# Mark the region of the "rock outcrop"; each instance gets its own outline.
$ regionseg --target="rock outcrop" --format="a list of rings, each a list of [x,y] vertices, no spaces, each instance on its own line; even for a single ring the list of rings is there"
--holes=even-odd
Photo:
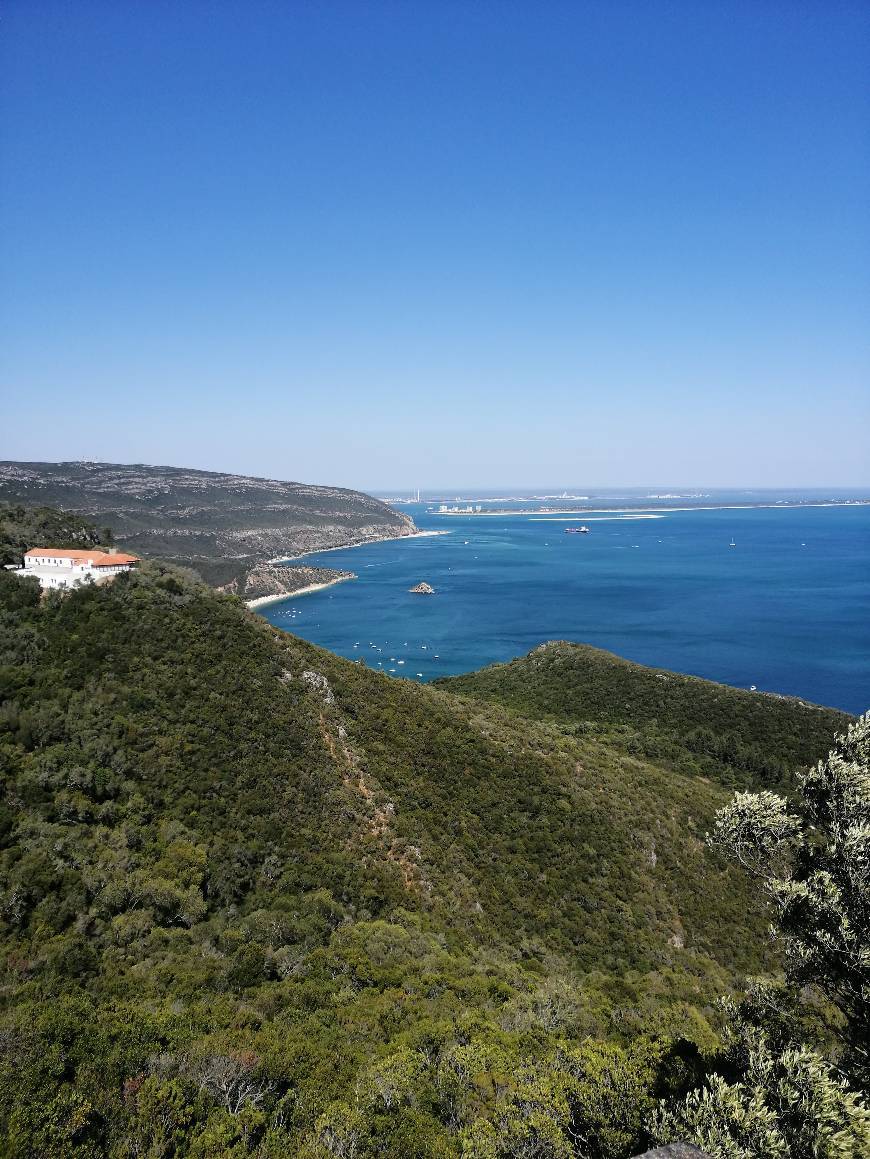
[[[229,585],[225,585],[222,590],[242,595],[245,600],[254,600],[266,597],[289,595],[313,585],[334,583],[340,580],[357,579],[356,573],[346,570],[304,566],[284,566],[267,563],[255,564],[247,574],[243,586],[236,581]]]
[[[435,589],[425,582],[422,582],[408,590],[410,593],[417,594],[435,594]]]

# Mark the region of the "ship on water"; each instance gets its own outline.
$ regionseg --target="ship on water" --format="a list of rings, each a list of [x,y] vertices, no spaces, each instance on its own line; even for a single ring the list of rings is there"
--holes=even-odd
[[[588,534],[590,530],[586,525],[582,525],[578,528],[569,527],[565,529],[565,534]]]

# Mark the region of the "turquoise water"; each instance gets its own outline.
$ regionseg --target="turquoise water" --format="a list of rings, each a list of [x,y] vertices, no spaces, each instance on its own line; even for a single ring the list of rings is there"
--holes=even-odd
[[[537,516],[447,517],[427,513],[425,505],[406,506],[420,528],[447,530],[448,535],[388,542],[308,556],[304,562],[353,570],[360,578],[320,592],[262,607],[262,614],[272,623],[342,655],[405,678],[427,680],[510,659],[549,639],[566,639],[605,648],[633,660],[744,687],[795,695],[857,713],[870,708],[870,506],[662,511],[653,519],[627,519],[613,512],[583,513],[590,535],[565,535],[565,527],[579,524],[576,519]],[[409,594],[407,589],[422,580],[436,588],[435,597]]]

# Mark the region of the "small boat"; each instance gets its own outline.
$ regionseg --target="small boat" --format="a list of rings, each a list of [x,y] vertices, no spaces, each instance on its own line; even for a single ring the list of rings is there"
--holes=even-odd
[[[736,547],[736,544],[733,538],[733,536],[728,546],[732,548]]]
[[[582,525],[578,528],[569,527],[565,529],[565,534],[588,534],[590,530],[586,525]]]

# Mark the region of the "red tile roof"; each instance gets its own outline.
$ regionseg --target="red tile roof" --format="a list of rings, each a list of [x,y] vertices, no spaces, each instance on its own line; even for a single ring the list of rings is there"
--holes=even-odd
[[[89,560],[94,567],[105,567],[138,563],[139,557],[118,552],[110,553],[97,549],[90,550],[53,548],[34,548],[27,551],[24,557],[33,559],[48,558],[67,559],[71,562],[78,561],[85,562]]]
[[[113,554],[109,553],[101,553],[99,557],[94,559],[94,566],[111,566],[119,564],[133,564],[139,562],[139,557],[118,552]]]

